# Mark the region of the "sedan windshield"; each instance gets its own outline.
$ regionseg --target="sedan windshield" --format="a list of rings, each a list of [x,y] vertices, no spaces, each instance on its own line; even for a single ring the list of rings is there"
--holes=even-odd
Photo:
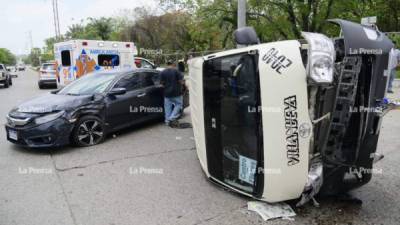
[[[85,76],[79,79],[68,85],[59,92],[58,94],[63,95],[91,95],[104,92],[107,88],[117,76],[117,73],[112,74],[110,73],[93,73],[91,74],[85,75]]]

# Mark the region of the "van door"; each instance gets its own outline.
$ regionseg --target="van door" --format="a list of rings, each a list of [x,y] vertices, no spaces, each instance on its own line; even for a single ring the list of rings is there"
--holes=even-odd
[[[240,54],[230,55],[217,58],[213,58],[204,62],[203,69],[204,116],[208,170],[212,178],[219,180],[227,185],[244,192],[257,196],[261,196],[263,188],[263,176],[258,176],[259,172],[257,168],[263,168],[263,147],[262,142],[263,138],[260,105],[260,88],[258,68],[258,54],[245,52]]]

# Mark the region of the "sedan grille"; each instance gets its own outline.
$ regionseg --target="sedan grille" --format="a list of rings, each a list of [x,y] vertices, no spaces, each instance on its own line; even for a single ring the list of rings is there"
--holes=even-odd
[[[23,126],[29,123],[30,122],[30,118],[20,119],[15,118],[8,116],[7,115],[7,120],[9,125],[13,127],[18,126]]]

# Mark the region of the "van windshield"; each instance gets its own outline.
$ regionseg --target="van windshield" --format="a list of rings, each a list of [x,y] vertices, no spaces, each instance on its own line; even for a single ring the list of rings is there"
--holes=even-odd
[[[68,85],[57,94],[62,95],[91,95],[101,93],[103,93],[116,77],[119,74],[115,73],[113,74],[107,73],[93,73],[86,75],[79,79]]]
[[[263,156],[261,111],[259,74],[257,70],[258,55],[251,55],[246,53],[226,56],[209,60],[204,63],[203,68],[204,118],[206,140],[207,161],[208,169],[210,174],[213,178],[242,191],[252,194],[257,194],[262,193],[263,188],[260,179],[263,179],[261,171],[256,168],[262,168]]]

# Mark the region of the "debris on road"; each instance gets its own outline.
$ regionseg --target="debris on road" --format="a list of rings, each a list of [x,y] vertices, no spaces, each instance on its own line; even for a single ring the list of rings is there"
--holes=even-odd
[[[319,203],[315,200],[314,196],[318,194],[323,184],[323,166],[322,162],[318,160],[318,161],[313,162],[311,167],[309,171],[308,178],[306,185],[302,194],[301,199],[295,206],[299,207],[304,205],[311,200],[313,201],[314,206],[319,207]]]
[[[262,218],[265,221],[278,218],[286,219],[292,217],[296,216],[296,214],[291,207],[287,204],[282,202],[280,203],[269,204],[264,202],[256,201],[250,201],[252,202],[248,202],[248,209],[249,211],[253,211],[259,214]]]

